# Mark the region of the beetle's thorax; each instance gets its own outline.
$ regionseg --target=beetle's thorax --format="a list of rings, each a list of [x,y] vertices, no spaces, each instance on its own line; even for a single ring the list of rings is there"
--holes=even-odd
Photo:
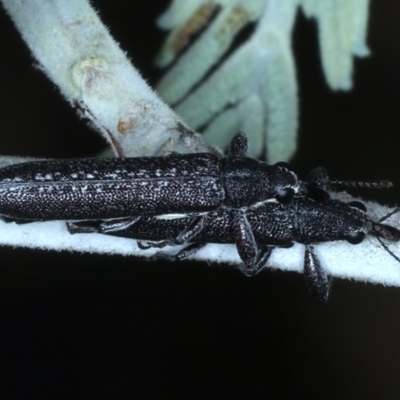
[[[344,203],[334,200],[324,203],[320,203],[307,199],[300,199],[293,203],[295,227],[295,234],[298,242],[305,244],[316,243],[339,240],[345,240],[350,235],[359,232],[368,233],[368,227],[365,220],[364,213]]]
[[[281,166],[272,166],[254,159],[243,157],[225,157],[220,160],[221,170],[221,182],[226,192],[225,206],[236,208],[241,208],[250,206],[273,198],[283,189],[291,188],[295,193],[300,189],[300,184],[295,174]]]

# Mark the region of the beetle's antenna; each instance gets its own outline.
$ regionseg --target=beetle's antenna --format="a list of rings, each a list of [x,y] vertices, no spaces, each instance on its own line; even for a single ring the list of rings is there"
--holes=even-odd
[[[333,186],[340,186],[356,188],[378,189],[385,188],[389,188],[393,187],[393,183],[388,180],[364,181],[338,180],[332,180],[330,179],[326,169],[323,167],[317,167],[309,173],[306,179],[306,183],[318,187],[323,187],[324,189],[328,189]]]
[[[356,188],[377,189],[388,188],[394,187],[392,182],[388,180],[366,181],[347,181],[336,180],[328,182],[328,185],[333,186],[342,186]],[[322,183],[323,186],[326,183]]]
[[[389,248],[387,244],[385,244],[380,235],[382,235],[383,231],[375,228],[380,227],[385,229],[392,235],[391,240],[398,242],[400,238],[400,232],[397,228],[383,224],[381,223],[400,211],[400,208],[396,207],[391,211],[381,218],[378,223],[374,223],[376,235],[374,235],[383,248],[396,260],[400,263],[400,257],[395,254]]]
[[[382,240],[379,236],[376,236],[376,237],[378,241],[385,250],[396,260],[400,263],[400,258],[389,249],[389,248]]]
[[[400,212],[400,208],[397,207],[394,209],[386,215],[383,217],[378,221],[380,223],[386,220],[392,216],[393,215],[399,212]]]

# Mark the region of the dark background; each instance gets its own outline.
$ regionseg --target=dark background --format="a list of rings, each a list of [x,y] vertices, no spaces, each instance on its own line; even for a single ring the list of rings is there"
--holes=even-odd
[[[301,275],[268,270],[251,280],[232,268],[190,262],[149,264],[137,259],[114,256],[87,255],[2,248],[0,255],[0,347],[2,398],[30,399],[83,398],[153,398],[218,399],[224,397],[254,399],[277,399],[287,397],[314,399],[394,399],[399,397],[400,331],[400,289],[340,280],[335,280],[329,303],[319,305],[308,293]],[[292,166],[303,178],[314,166],[323,165],[338,179],[391,179],[398,187],[390,191],[364,195],[394,205],[400,197],[400,180],[398,143],[400,90],[400,2],[372,0],[368,43],[373,56],[355,62],[354,90],[349,93],[333,93],[327,88],[320,67],[315,23],[299,15],[294,34],[294,45],[298,70],[301,103],[301,126],[298,152]],[[33,64],[33,59],[5,13],[0,9],[0,106],[0,154],[57,157],[94,156],[105,144],[60,96],[56,88]],[[155,18],[167,7],[168,1],[148,0],[144,2],[94,2],[106,24],[150,84],[154,85],[161,74],[151,64],[163,37],[163,33],[155,28]]]

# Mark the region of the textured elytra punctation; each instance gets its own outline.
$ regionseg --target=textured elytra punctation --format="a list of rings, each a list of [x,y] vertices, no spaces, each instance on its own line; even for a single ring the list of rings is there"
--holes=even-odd
[[[221,207],[234,208],[248,207],[275,197],[280,200],[286,200],[300,189],[300,183],[292,172],[281,166],[274,166],[246,157],[247,140],[244,134],[240,133],[233,138],[231,155],[223,157],[208,153],[188,154],[173,153],[164,157],[149,157],[118,159],[92,159],[58,160],[30,162],[7,167],[0,170],[0,215],[9,218],[28,220],[58,220],[101,219],[124,218],[133,216],[184,213],[199,213],[212,211]]]

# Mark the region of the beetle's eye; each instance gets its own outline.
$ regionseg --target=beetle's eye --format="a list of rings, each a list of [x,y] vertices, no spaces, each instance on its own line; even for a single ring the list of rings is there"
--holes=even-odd
[[[283,168],[290,169],[289,166],[289,164],[285,162],[278,162],[274,165],[276,166],[285,167]]]
[[[356,208],[364,212],[368,211],[367,210],[366,207],[362,202],[356,201],[351,201],[353,202],[349,202],[348,205],[352,207]]]
[[[354,232],[352,233],[347,235],[345,238],[350,244],[358,244],[362,242],[366,236],[364,232]]]
[[[293,199],[295,193],[294,189],[290,188],[280,189],[276,194],[276,199],[281,203],[285,204],[289,202]]]

